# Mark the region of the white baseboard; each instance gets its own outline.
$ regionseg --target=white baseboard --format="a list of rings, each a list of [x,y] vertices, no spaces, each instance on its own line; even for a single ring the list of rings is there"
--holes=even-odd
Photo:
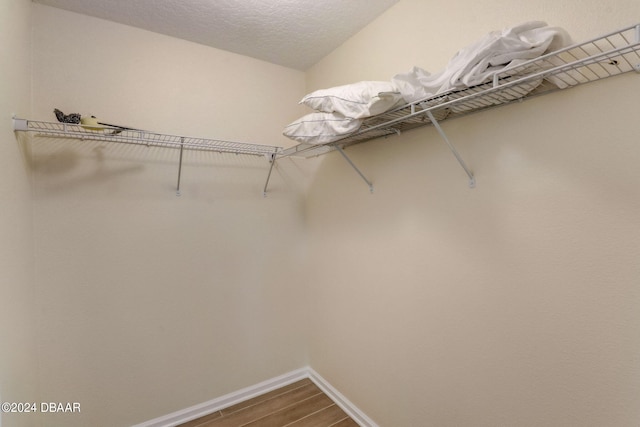
[[[212,413],[268,392],[279,388],[308,377],[308,368],[302,368],[242,389],[203,403],[195,405],[179,411],[132,426],[135,427],[173,427],[186,422]]]
[[[303,379],[308,378],[312,381],[329,397],[355,421],[362,427],[379,427],[375,423],[311,368],[306,367],[279,376],[206,402],[132,426],[133,427],[172,427],[215,412],[244,401]]]
[[[311,368],[306,368],[308,373],[308,377],[329,397],[342,409],[361,427],[380,427],[372,420],[329,383]]]

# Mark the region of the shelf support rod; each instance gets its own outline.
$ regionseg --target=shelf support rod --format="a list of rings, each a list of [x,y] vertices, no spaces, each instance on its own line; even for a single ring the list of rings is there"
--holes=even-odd
[[[366,183],[368,186],[371,193],[373,193],[374,189],[373,185],[364,175],[355,165],[351,160],[344,152],[342,148],[337,145],[335,147],[338,151],[349,164],[359,175]]]
[[[475,178],[470,170],[467,166],[462,158],[455,148],[451,143],[435,118],[431,112],[432,111],[427,110],[426,113],[438,132],[447,144],[449,148],[454,155],[461,166],[463,168],[469,179],[469,188],[475,188],[476,184]]]
[[[180,190],[181,174],[183,158],[184,142],[184,137],[180,137],[180,149],[179,164],[178,173],[177,188],[176,195],[179,196],[181,195]]]
[[[267,189],[270,179],[271,174],[276,161],[276,152],[269,154],[268,157],[270,162],[270,166],[269,170],[264,187],[263,192],[263,197],[267,197]]]

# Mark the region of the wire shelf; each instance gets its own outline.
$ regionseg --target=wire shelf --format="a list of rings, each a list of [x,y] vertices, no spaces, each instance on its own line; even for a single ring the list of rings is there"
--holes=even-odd
[[[123,129],[115,127],[106,127],[98,129],[89,128],[81,125],[56,122],[39,121],[14,118],[14,130],[32,132],[37,135],[43,137],[70,138],[85,140],[132,144],[157,147],[173,148],[191,150],[197,150],[260,156],[271,156],[281,151],[280,147],[222,140],[181,136],[162,134],[140,130],[128,129]]]
[[[331,152],[338,147],[344,148],[348,146],[383,137],[387,137],[420,127],[435,124],[429,118],[430,112],[436,122],[447,120],[495,107],[633,71],[640,72],[640,24],[636,24],[582,43],[576,44],[529,61],[505,69],[495,75],[493,81],[460,90],[451,91],[417,101],[378,115],[364,119],[360,129],[336,141],[321,145],[301,144],[278,153],[278,157],[296,156],[311,157]]]

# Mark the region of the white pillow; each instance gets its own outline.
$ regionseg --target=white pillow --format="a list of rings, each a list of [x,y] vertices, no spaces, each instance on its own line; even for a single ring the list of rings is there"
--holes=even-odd
[[[399,104],[402,99],[400,92],[391,82],[379,81],[361,81],[361,82],[315,91],[305,96],[300,103],[320,112],[332,113],[336,112],[350,118],[363,118],[382,113]]]
[[[286,126],[283,132],[284,135],[299,142],[314,144],[321,144],[335,141],[348,134],[357,131],[361,125],[361,120],[349,118],[337,113],[326,113],[318,112],[306,115]]]

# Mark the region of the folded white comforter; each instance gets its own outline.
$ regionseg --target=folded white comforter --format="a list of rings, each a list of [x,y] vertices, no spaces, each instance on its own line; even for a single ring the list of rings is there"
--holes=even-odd
[[[570,37],[564,29],[556,27],[550,27],[543,21],[532,21],[517,26],[498,31],[491,32],[475,43],[459,51],[450,61],[444,70],[438,73],[432,74],[416,66],[408,72],[395,75],[392,80],[395,86],[401,93],[406,102],[411,102],[453,90],[462,89],[492,80],[494,74],[503,70],[508,66],[514,66],[518,64],[538,57],[570,44]]]

